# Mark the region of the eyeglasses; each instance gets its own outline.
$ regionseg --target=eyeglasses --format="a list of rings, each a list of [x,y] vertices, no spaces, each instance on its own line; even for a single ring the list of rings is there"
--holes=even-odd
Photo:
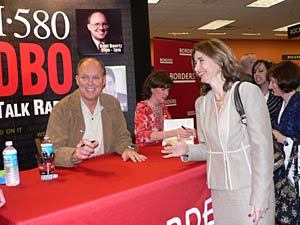
[[[83,76],[79,76],[79,78],[82,82],[86,82],[87,84],[87,82],[100,83],[102,80],[100,76],[94,76],[90,77],[86,75],[81,75]]]
[[[105,23],[97,23],[93,24],[89,24],[92,25],[94,29],[98,29],[102,27],[102,29],[107,30],[109,29],[109,24]]]

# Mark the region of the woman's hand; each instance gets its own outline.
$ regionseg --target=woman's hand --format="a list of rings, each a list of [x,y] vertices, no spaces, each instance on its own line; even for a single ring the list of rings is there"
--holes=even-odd
[[[188,147],[185,141],[179,137],[178,136],[178,140],[176,142],[172,142],[171,145],[165,147],[164,150],[160,151],[164,154],[166,154],[162,157],[165,158],[178,157],[184,155],[186,155],[188,151]]]
[[[178,128],[174,131],[177,131],[175,132],[177,137],[178,136],[179,136],[183,138],[188,138],[195,135],[195,129],[187,128]]]
[[[249,214],[248,213],[248,217],[251,217],[254,225],[257,225],[258,224],[260,219],[264,217],[266,214],[268,209],[264,208],[260,208],[255,206],[251,206],[251,210]]]
[[[285,142],[287,137],[282,134],[282,133],[275,129],[272,129],[272,132],[274,136],[277,141],[278,142],[283,144],[284,140]]]

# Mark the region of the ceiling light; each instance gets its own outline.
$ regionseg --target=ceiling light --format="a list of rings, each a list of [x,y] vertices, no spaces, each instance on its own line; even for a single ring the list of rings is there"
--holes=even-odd
[[[278,31],[287,32],[288,28],[288,27],[300,24],[300,22],[297,22],[286,26],[275,29],[272,31]]]
[[[249,36],[259,36],[262,34],[258,33],[242,33],[242,35]]]
[[[161,0],[148,0],[148,4],[156,4]]]
[[[215,30],[219,28],[227,25],[231,23],[235,22],[235,20],[216,20],[214,21],[213,21],[203,26],[198,28],[198,30]]]
[[[289,34],[281,33],[275,33],[274,36],[276,36],[287,37],[288,35]]]
[[[171,32],[167,34],[174,36],[183,35],[187,35],[190,33],[186,32]]]
[[[218,36],[222,35],[226,35],[226,33],[224,32],[216,32],[212,33],[214,32],[205,33],[208,35],[214,35]]]
[[[246,7],[258,7],[267,8],[282,2],[286,0],[258,0],[256,1],[255,1],[250,4],[246,5]]]

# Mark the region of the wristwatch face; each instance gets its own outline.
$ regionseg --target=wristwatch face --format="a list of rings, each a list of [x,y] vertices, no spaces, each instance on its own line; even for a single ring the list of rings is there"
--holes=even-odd
[[[138,148],[135,144],[131,143],[132,144],[128,145],[128,148],[133,149],[131,150],[137,151],[138,149]]]

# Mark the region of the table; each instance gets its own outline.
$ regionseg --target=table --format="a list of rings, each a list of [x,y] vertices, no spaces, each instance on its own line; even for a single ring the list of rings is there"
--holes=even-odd
[[[7,202],[5,206],[0,209],[0,225],[59,225],[63,224],[72,225],[87,225],[91,224],[104,225],[154,225],[165,224],[170,225],[209,224],[213,224],[210,193],[206,185],[206,164],[202,162],[196,162],[182,163],[179,158],[163,159],[161,152],[162,146],[148,146],[140,149],[141,153],[147,155],[148,160],[143,163],[123,162],[118,154],[104,155],[86,160],[74,168],[55,168],[59,175],[58,179],[50,181],[41,181],[37,169],[20,172],[21,184],[15,187],[2,186]]]

